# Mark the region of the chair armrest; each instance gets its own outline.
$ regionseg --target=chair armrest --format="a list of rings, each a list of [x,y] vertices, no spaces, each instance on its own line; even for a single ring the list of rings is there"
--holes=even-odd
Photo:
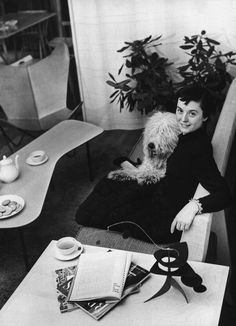
[[[205,261],[207,252],[211,227],[212,217],[213,213],[207,213],[205,214],[197,215],[194,220],[190,229],[187,231],[182,232],[181,241],[182,242],[187,242],[189,251],[189,255],[188,258],[189,260],[198,261]]]
[[[195,217],[191,226],[189,230],[182,232],[181,242],[186,241],[188,245],[189,251],[189,260],[200,261],[205,261],[209,240],[211,228],[212,218],[213,213],[206,213],[204,214],[200,214]],[[197,188],[195,193],[194,198],[198,198],[203,197],[210,193],[206,190],[199,184]]]
[[[129,155],[129,159],[133,161],[137,161],[138,158],[142,160],[144,155],[143,152],[143,136],[141,135],[135,144],[131,151]]]

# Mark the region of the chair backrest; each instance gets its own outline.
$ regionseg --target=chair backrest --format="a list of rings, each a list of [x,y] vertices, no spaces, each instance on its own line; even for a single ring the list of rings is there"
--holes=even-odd
[[[70,111],[66,109],[67,87],[70,60],[68,48],[65,43],[61,43],[55,48],[49,56],[39,61],[30,64],[19,66],[4,66],[0,68],[0,85],[1,89],[0,96],[0,104],[7,116],[9,122],[22,129],[35,130],[45,130],[50,128],[58,122],[66,118],[65,110]]]
[[[1,65],[0,70],[0,104],[4,111],[9,121],[18,127],[25,129],[30,126],[34,129],[39,129],[39,125],[36,107],[35,104],[34,97],[32,92],[31,83],[26,66],[21,65],[17,67],[9,65]]]
[[[50,114],[52,115],[56,112],[62,109],[63,111],[66,107],[67,89],[68,76],[69,72],[69,66],[70,60],[68,48],[65,43],[60,43],[52,52],[49,56],[39,61],[33,65],[28,66],[28,71],[31,83],[32,90],[38,115],[42,129],[49,129],[41,124],[41,120],[43,121],[44,117]]]
[[[224,210],[213,214],[206,214],[198,215],[194,220],[194,222],[190,230],[183,233],[181,240],[188,242],[190,249],[190,259],[194,260],[205,261],[209,241],[210,231],[212,230],[217,236],[217,263],[222,264],[230,265],[230,256],[227,231]],[[212,141],[214,156],[217,165],[222,175],[225,175],[226,169],[235,133],[236,123],[236,79],[234,79],[230,86],[220,115],[213,136]],[[206,190],[199,184],[195,194],[195,198],[201,197],[207,194]]]
[[[217,234],[217,263],[230,264],[230,259],[227,232],[225,220],[224,211],[223,211],[212,214],[203,214],[199,215],[195,218],[190,230],[186,231],[182,233],[181,241],[185,241],[188,243],[189,251],[189,259],[196,261],[203,261],[205,260],[208,247],[210,232],[212,230]],[[222,175],[225,175],[227,165],[232,144],[234,137],[236,125],[236,79],[234,79],[230,86],[220,115],[216,125],[212,140],[215,161]],[[130,159],[136,161],[139,157],[141,160],[143,156],[142,143],[142,136],[135,145],[130,154]],[[197,198],[207,195],[209,193],[199,184],[196,190],[194,197]],[[213,223],[212,222],[212,216],[214,216]]]

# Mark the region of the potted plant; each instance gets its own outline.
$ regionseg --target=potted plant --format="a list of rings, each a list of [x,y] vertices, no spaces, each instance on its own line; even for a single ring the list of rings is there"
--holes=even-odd
[[[231,51],[224,53],[217,49],[220,44],[220,42],[208,37],[204,29],[200,34],[189,37],[187,36],[184,37],[184,44],[180,46],[181,49],[189,51],[185,52],[190,56],[187,64],[178,67],[179,72],[183,79],[178,86],[199,85],[207,88],[213,95],[216,101],[216,106],[220,109],[224,101],[226,90],[232,81],[232,77],[228,71],[228,65],[235,65],[235,52]]]
[[[153,39],[151,35],[142,40],[136,40],[132,42],[125,42],[125,46],[118,50],[117,52],[129,52],[128,54],[124,55],[125,61],[118,70],[118,76],[126,67],[126,78],[121,81],[117,81],[113,75],[109,72],[110,80],[105,81],[115,90],[110,96],[111,103],[115,101],[119,104],[120,111],[125,107],[130,111],[137,110],[142,113],[148,114],[155,110],[163,110],[172,108],[174,101],[174,91],[172,82],[168,74],[167,69],[171,64],[168,59],[162,56],[157,52],[156,48],[162,44],[159,42],[161,35]]]

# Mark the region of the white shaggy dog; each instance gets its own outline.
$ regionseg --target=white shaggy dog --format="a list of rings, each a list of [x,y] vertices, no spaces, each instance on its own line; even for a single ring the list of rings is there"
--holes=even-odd
[[[143,150],[144,156],[142,164],[136,167],[126,161],[122,168],[111,172],[108,174],[108,178],[122,181],[129,180],[136,180],[140,184],[147,183],[145,184],[155,183],[165,176],[167,160],[176,147],[178,140],[178,136],[180,133],[176,119],[175,114],[167,112],[157,112],[150,117],[146,124],[143,135]]]

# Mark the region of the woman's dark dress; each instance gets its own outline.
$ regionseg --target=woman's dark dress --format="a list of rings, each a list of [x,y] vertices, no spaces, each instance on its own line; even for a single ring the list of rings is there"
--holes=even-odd
[[[185,135],[180,135],[178,144],[174,151],[167,161],[167,165],[166,176],[157,183],[149,185],[140,185],[135,181],[118,181],[105,178],[100,181],[95,187],[93,191],[79,208],[76,214],[76,219],[77,223],[87,226],[105,228],[109,225],[121,221],[129,220],[135,222],[142,226],[145,230],[153,239],[157,243],[167,243],[180,240],[181,232],[176,230],[173,235],[170,232],[170,227],[173,220],[177,214],[188,202],[193,196],[199,182],[210,194],[200,199],[203,209],[203,213],[218,211],[225,208],[230,203],[231,195],[225,179],[221,175],[213,158],[211,143],[207,136],[204,128],[201,128],[196,131]],[[148,241],[146,237],[137,230],[133,225],[131,230],[132,236]],[[127,228],[127,226],[123,226],[123,230]]]

